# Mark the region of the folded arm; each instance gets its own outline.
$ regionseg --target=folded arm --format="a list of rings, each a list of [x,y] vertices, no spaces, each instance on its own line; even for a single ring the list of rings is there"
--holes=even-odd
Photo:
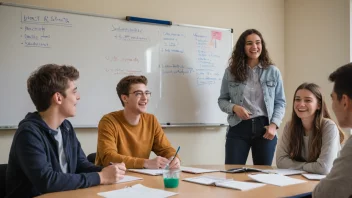
[[[280,138],[279,136],[279,142],[277,147],[276,156],[276,163],[278,168],[287,169],[293,169],[302,170],[304,165],[307,163],[303,162],[299,162],[291,159],[289,153],[289,136],[288,125],[287,123],[282,134]]]
[[[329,173],[331,168],[332,168],[333,162],[338,156],[338,153],[340,149],[339,134],[338,128],[337,127],[335,123],[329,123],[331,124],[326,124],[322,129],[322,143],[321,152],[318,158],[315,162],[306,163],[303,167],[303,171],[304,170],[308,172],[319,174],[324,174],[324,175]]]

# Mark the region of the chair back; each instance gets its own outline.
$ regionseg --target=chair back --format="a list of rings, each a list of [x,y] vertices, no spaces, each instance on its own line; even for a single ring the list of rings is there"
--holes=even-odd
[[[7,164],[0,164],[0,198],[4,198],[5,197],[6,185],[6,174]]]
[[[88,161],[94,164],[95,163],[96,153],[92,153],[87,156]]]

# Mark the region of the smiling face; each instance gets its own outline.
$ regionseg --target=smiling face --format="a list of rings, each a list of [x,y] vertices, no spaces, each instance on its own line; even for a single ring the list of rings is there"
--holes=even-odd
[[[58,92],[54,96],[57,101],[55,102],[59,104],[59,111],[61,115],[65,118],[70,117],[74,117],[76,114],[76,105],[78,101],[79,99],[80,101],[80,96],[77,90],[77,87],[75,81],[69,81],[68,85],[69,87],[67,88],[65,92],[66,96],[64,96]]]
[[[316,112],[317,110],[321,109],[321,104],[316,97],[312,92],[306,89],[300,89],[296,92],[294,100],[294,110],[297,116],[301,119],[306,119],[313,120]]]
[[[134,84],[130,85],[129,94],[127,95],[122,95],[121,97],[124,102],[124,106],[126,111],[127,110],[134,113],[135,114],[140,114],[146,112],[147,108],[147,106],[151,92],[147,90],[147,89],[146,85],[142,83],[137,83],[139,84]]]
[[[253,33],[249,35],[248,35],[245,40],[245,53],[247,56],[249,60],[257,60],[261,54],[262,50],[262,43],[260,38],[257,34]]]

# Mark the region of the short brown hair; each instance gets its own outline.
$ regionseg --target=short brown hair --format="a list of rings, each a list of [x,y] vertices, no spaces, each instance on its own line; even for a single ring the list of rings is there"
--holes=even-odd
[[[71,66],[62,65],[62,66],[54,64],[47,64],[40,67],[31,74],[27,81],[27,89],[30,96],[33,102],[36,107],[37,111],[41,112],[46,110],[50,107],[51,103],[51,99],[53,95],[57,92],[61,93],[65,98],[66,96],[65,90],[69,87],[69,80],[72,81],[79,79],[79,72],[75,67]]]
[[[334,87],[333,89],[337,96],[337,99],[340,101],[342,97],[343,94],[347,95],[351,100],[352,98],[352,63],[349,63],[345,65],[338,68],[337,70],[330,74],[329,79],[332,82],[334,82]]]
[[[122,95],[129,95],[130,87],[130,86],[134,84],[138,84],[143,83],[141,84],[147,85],[148,81],[146,77],[142,75],[140,76],[139,76],[130,75],[125,77],[120,80],[116,87],[116,91],[123,106],[125,106],[124,103],[121,98]]]

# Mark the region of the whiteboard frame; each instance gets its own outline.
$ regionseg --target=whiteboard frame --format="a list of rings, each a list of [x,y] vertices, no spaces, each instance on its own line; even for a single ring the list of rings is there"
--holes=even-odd
[[[59,9],[43,8],[43,7],[20,4],[3,2],[0,2],[0,6],[7,6],[25,8],[40,10],[45,11],[50,11],[64,13],[80,15],[98,17],[105,18],[123,20],[121,21],[126,21],[125,18],[117,17],[106,15],[88,13],[82,12]],[[161,127],[164,128],[169,128],[190,127],[225,127],[230,126],[226,123],[214,123],[210,124],[204,123],[183,123],[185,124],[180,123],[176,124],[164,123],[160,123]],[[173,24],[170,26],[177,26],[190,27],[208,29],[212,29],[226,31],[230,31],[231,34],[233,34],[233,28],[220,28],[216,27],[204,26],[188,24]],[[19,127],[16,125],[9,125],[7,126],[0,126],[0,130],[7,130],[16,129]],[[74,126],[74,128],[96,128],[99,126],[95,125],[76,125],[78,126]],[[151,23],[154,25],[157,25],[166,26],[162,24]],[[233,47],[233,36],[231,40]]]
[[[0,6],[5,5],[3,6],[8,6],[26,8],[39,10],[46,11],[50,11],[64,13],[81,15],[88,16],[98,17],[105,18],[116,19],[126,21],[125,18],[120,17],[116,17],[107,15],[95,14],[82,12],[65,10],[61,9],[56,9],[46,8],[35,6],[21,4],[2,2],[0,2]],[[233,32],[233,28],[220,28],[216,27],[204,26],[188,24],[173,24],[170,26],[178,26],[191,27],[207,29],[213,29],[217,30],[230,31],[232,34]],[[153,24],[158,25],[165,26],[165,25],[154,23],[147,23],[149,24]],[[139,22],[132,21],[128,21],[133,23],[137,23]],[[233,45],[233,36],[232,38],[232,47]]]

